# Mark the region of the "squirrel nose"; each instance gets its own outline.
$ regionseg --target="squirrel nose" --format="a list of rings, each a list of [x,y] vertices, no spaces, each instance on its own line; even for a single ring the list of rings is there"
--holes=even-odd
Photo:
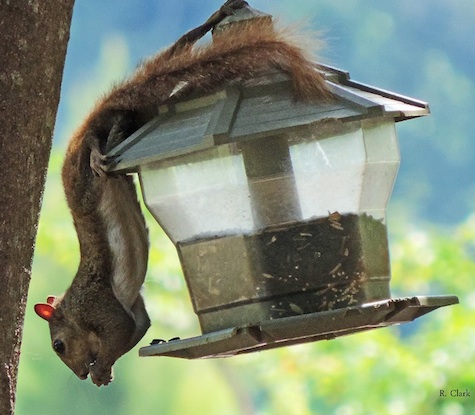
[[[85,370],[85,371],[82,372],[77,374],[78,377],[82,380],[88,379],[87,378],[89,373],[90,372]]]

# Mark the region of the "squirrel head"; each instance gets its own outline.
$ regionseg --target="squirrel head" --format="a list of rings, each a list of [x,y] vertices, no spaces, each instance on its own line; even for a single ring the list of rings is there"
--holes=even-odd
[[[49,325],[52,344],[52,348],[60,358],[79,378],[83,380],[87,378],[91,367],[95,363],[100,347],[100,339],[91,331],[86,330],[74,321],[68,318],[60,306],[60,299],[57,297],[49,296],[46,303],[37,303],[34,308],[37,315],[47,321]]]

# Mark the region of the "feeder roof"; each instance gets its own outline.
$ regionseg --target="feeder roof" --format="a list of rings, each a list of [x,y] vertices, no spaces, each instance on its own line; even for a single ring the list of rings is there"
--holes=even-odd
[[[422,116],[428,115],[429,108],[427,103],[353,81],[348,73],[328,66],[320,66],[320,70],[324,73],[328,87],[335,99],[327,102],[309,103],[295,101],[290,78],[282,73],[276,72],[237,86],[228,87],[212,95],[195,97],[187,96],[185,100],[178,100],[160,107],[158,116],[153,119],[112,150],[108,155],[117,159],[113,171],[135,171],[139,165],[185,154],[222,144],[236,142],[246,139],[284,134],[292,129],[311,126],[330,120],[346,122],[385,117],[400,121]],[[178,85],[175,91],[179,90],[184,85]]]

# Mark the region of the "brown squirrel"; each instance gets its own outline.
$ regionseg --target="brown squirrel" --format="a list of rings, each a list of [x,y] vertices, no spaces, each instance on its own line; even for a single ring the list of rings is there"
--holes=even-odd
[[[288,40],[285,31],[277,32],[269,21],[260,19],[229,28],[206,46],[193,47],[194,43],[219,22],[239,8],[249,6],[243,0],[228,0],[205,24],[187,33],[168,49],[143,63],[129,79],[117,85],[101,99],[73,136],[68,147],[62,171],[63,183],[68,204],[72,214],[80,246],[80,262],[78,271],[68,290],[62,297],[48,297],[47,302],[35,305],[35,312],[49,323],[53,349],[68,367],[81,379],[86,379],[89,373],[96,386],[107,385],[112,379],[112,367],[117,359],[136,345],[146,332],[150,323],[140,291],[146,272],[148,256],[148,239],[147,230],[137,197],[135,186],[130,176],[109,174],[106,153],[157,114],[158,106],[172,97],[179,98],[191,93],[209,93],[230,84],[237,85],[272,70],[278,69],[290,75],[293,81],[296,99],[317,100],[327,95],[323,76],[302,49]]]

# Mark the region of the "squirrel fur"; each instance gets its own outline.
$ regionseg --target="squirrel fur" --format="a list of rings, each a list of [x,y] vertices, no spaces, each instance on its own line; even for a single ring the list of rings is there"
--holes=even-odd
[[[211,93],[228,85],[237,85],[276,69],[287,73],[292,80],[296,100],[320,100],[328,95],[323,77],[314,63],[298,44],[293,44],[285,30],[279,31],[266,19],[257,19],[230,28],[214,38],[211,44],[193,47],[194,39],[185,39],[144,62],[129,79],[114,86],[111,91],[100,99],[70,140],[63,165],[62,176],[67,201],[72,215],[80,246],[80,265],[70,287],[62,297],[48,297],[47,303],[35,305],[36,314],[48,321],[53,348],[59,356],[79,378],[84,379],[90,374],[92,380],[97,386],[106,385],[112,380],[112,366],[118,358],[135,346],[148,329],[150,323],[140,291],[145,278],[148,256],[148,237],[146,225],[137,197],[135,186],[130,176],[108,174],[106,153],[156,115],[159,106],[171,98],[180,99],[191,93]],[[247,3],[234,0],[226,3],[240,4],[236,8]],[[226,13],[221,13],[216,20],[222,19]],[[186,85],[177,90],[177,85]]]

